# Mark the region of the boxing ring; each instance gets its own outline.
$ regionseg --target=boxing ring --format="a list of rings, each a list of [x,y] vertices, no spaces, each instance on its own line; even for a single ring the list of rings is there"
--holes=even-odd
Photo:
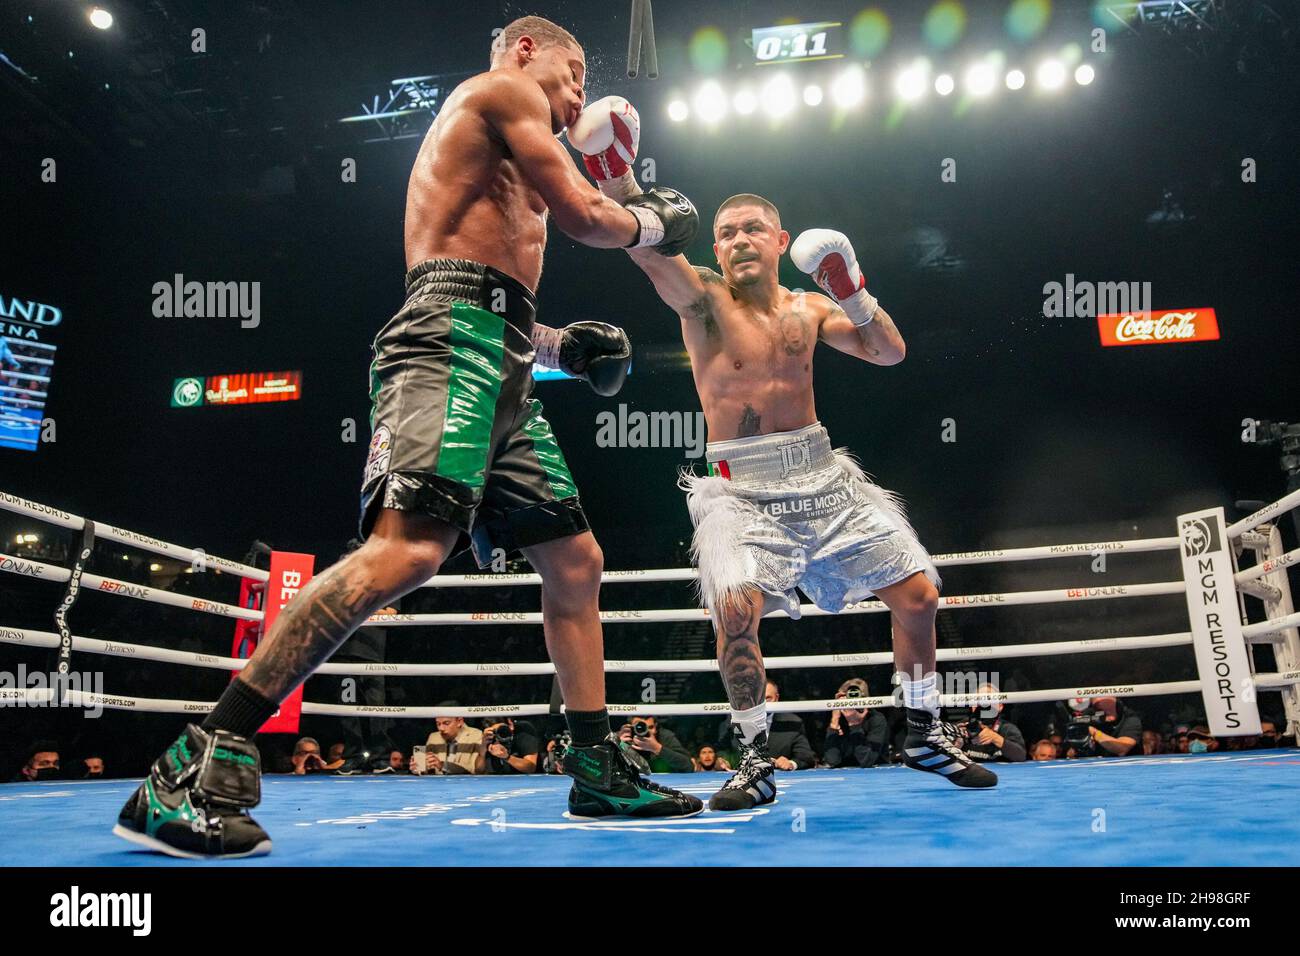
[[[266,776],[257,817],[276,843],[272,856],[212,865],[909,865],[1228,866],[1300,864],[1300,820],[1286,811],[1300,792],[1300,751],[1284,750],[998,764],[999,787],[984,791],[961,790],[902,767],[780,772],[777,803],[752,811],[667,820],[572,821],[563,811],[568,778],[550,775],[478,776]],[[264,616],[255,597],[268,589],[268,572],[2,493],[0,508],[83,535],[79,561],[71,569],[0,553],[0,571],[89,590],[227,617],[255,634]],[[136,850],[110,834],[112,823],[134,780],[21,783],[0,788],[0,865],[193,865]],[[1300,548],[1284,552],[1275,519],[1300,505],[1299,490],[1220,530],[1232,559],[1233,597],[1246,621],[1245,594],[1261,600],[1264,619],[1241,625],[1254,691],[1280,691],[1289,734],[1300,728],[1300,616],[1293,607],[1286,569],[1300,560]],[[235,576],[241,581],[240,605],[201,599],[85,572],[81,565],[95,540],[107,540]],[[59,617],[59,633],[0,625],[0,644],[58,651],[61,663],[87,653],[234,672],[246,664],[242,659],[73,635]],[[1117,601],[1192,593],[1195,584],[1185,580],[943,596],[940,610]],[[1192,631],[938,650],[941,677],[948,663],[1193,646],[1196,636]],[[1191,549],[1185,525],[1178,536],[1003,549],[933,556],[937,567],[1022,562]],[[460,707],[347,705],[303,701],[302,714],[419,718],[554,715],[552,704],[525,702]],[[1079,697],[1142,697],[1206,692],[1215,679],[1201,667],[1199,680],[1065,687],[991,694],[999,704],[1057,702]],[[316,673],[344,676],[552,675],[550,663],[470,664],[325,664]],[[482,612],[374,615],[367,623],[392,627],[527,626],[540,631],[540,612]],[[65,689],[65,704],[196,717],[215,703]],[[767,670],[890,664],[890,651],[768,657]],[[714,672],[717,661],[706,659],[606,660],[606,673]],[[436,575],[424,588],[537,587],[535,574]],[[726,715],[727,703],[609,703],[610,714]],[[640,611],[601,610],[604,624],[707,621],[698,606]],[[603,583],[694,581],[693,568],[607,571]],[[726,776],[704,773],[659,778],[707,800]],[[773,712],[824,713],[844,706],[839,699],[769,703]],[[50,704],[54,689],[0,689],[0,703]],[[943,695],[944,707],[984,702],[973,688]],[[1254,666],[1254,649],[1268,644],[1277,668],[1263,673]],[[886,613],[882,603],[870,599],[845,610],[845,614]],[[869,708],[895,707],[892,696],[860,699]],[[806,617],[826,614],[806,605]]]

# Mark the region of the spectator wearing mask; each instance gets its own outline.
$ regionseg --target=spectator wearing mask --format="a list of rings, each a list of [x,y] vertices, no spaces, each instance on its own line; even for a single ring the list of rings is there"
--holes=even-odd
[[[647,715],[634,717],[620,728],[619,736],[640,754],[650,766],[652,773],[693,773],[694,765],[689,753],[674,732],[658,724],[656,718]]]
[[[1219,750],[1219,743],[1216,738],[1212,736],[1207,726],[1203,725],[1197,725],[1188,732],[1188,753],[1194,754],[1211,753]]]
[[[45,780],[60,779],[60,755],[58,745],[52,741],[37,741],[28,748],[28,757],[20,771],[11,782],[31,782]]]
[[[474,774],[483,745],[483,731],[467,726],[462,717],[436,717],[435,722],[437,730],[429,735],[426,745],[427,750],[424,768],[419,767],[417,761],[411,761],[410,768],[413,774],[427,773],[443,775]],[[459,706],[454,702],[444,702],[441,706],[449,708]]]
[[[1072,728],[1067,731],[1067,757],[1124,757],[1137,748],[1142,735],[1142,724],[1139,715],[1122,704],[1119,698],[1113,697],[1071,700],[1070,707],[1077,712]]]
[[[483,738],[483,748],[480,752],[474,772],[493,774],[516,774],[537,772],[540,741],[536,731],[530,723],[508,718],[485,727]]]
[[[83,758],[82,763],[84,770],[83,779],[100,779],[104,777],[105,773],[105,766],[103,758],[98,756],[90,756]]]
[[[806,735],[802,719],[795,713],[779,713],[767,708],[768,728],[768,753],[777,769],[788,771],[811,769],[816,765],[817,757]],[[775,681],[768,679],[765,690],[766,703],[774,703],[780,700],[780,690]]]
[[[833,711],[823,747],[823,762],[829,767],[872,767],[881,761],[888,748],[888,725],[884,716],[877,711],[866,707],[858,708],[850,707]],[[834,696],[848,701],[869,696],[867,682],[859,678],[851,678],[843,683]]]

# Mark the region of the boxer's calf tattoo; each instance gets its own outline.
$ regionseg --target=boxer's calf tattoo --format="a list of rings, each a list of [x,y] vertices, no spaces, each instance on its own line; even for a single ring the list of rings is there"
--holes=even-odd
[[[737,429],[737,437],[748,437],[760,434],[761,424],[761,417],[750,404],[746,403]]]
[[[263,642],[254,658],[242,671],[241,678],[265,697],[278,702],[329,658],[335,650],[382,602],[383,594],[370,585],[367,572],[343,562],[314,579],[281,613],[272,632]]]
[[[757,635],[760,606],[756,603],[752,604],[736,602],[725,607],[720,615],[720,625],[718,631],[718,655],[719,667],[731,706],[736,710],[747,710],[758,705],[765,699],[766,676]]]

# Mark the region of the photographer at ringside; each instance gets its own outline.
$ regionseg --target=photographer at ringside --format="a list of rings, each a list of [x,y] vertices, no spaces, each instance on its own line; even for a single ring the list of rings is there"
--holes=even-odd
[[[1123,757],[1139,745],[1143,729],[1140,715],[1128,708],[1116,697],[1073,698],[1068,702],[1068,713],[1059,723],[1064,729],[1063,749],[1066,758],[1109,757]]]
[[[1028,756],[1023,734],[1015,724],[1002,717],[1003,704],[994,702],[997,690],[992,684],[984,684],[976,691],[981,701],[967,707],[947,709],[946,718],[956,730],[955,744],[974,760],[989,762],[1024,762]]]
[[[475,774],[527,774],[537,772],[540,738],[530,723],[507,718],[493,723],[484,729],[482,744],[476,761]]]
[[[885,718],[877,709],[851,707],[834,711],[828,727],[823,749],[823,763],[830,767],[871,767],[883,761],[888,748],[888,724]],[[852,700],[869,696],[867,682],[860,678],[851,678],[843,683],[834,696],[838,699]]]

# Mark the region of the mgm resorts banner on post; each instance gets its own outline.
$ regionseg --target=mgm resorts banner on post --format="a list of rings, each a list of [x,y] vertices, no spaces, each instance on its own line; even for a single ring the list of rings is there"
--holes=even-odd
[[[1243,634],[1234,576],[1235,567],[1230,554],[1223,507],[1178,516],[1180,548],[1192,634],[1207,719],[1211,734],[1217,737],[1259,734],[1260,720]]]

